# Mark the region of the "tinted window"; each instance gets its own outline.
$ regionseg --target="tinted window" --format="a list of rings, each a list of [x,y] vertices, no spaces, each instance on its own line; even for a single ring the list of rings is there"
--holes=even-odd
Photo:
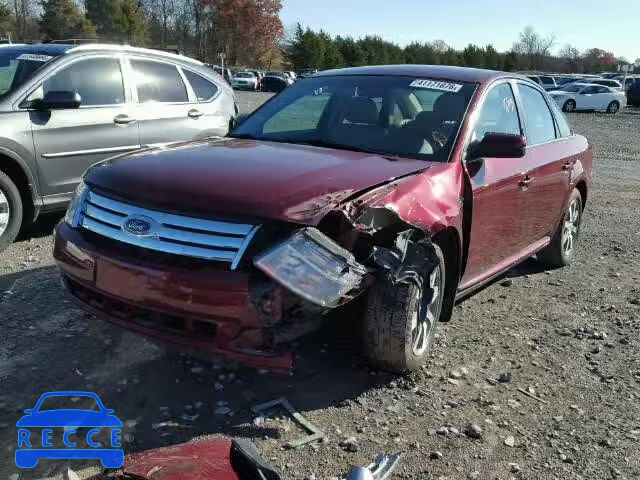
[[[493,88],[488,94],[483,105],[472,136],[472,141],[481,140],[486,133],[496,133],[521,134],[521,129],[514,96],[510,84],[504,83]]]
[[[569,124],[564,114],[556,103],[557,102],[550,102],[550,104],[557,122],[559,130],[559,135],[562,137],[568,137],[573,133]]]
[[[555,129],[552,115],[546,102],[542,94],[535,89],[520,83],[519,88],[523,106],[523,114],[526,126],[528,141],[529,145],[534,145],[555,139]]]
[[[541,79],[541,81],[546,84],[553,84],[554,82],[552,78],[553,77],[543,76],[539,78]]]
[[[81,96],[81,106],[111,105],[120,104],[125,102],[123,83],[119,60],[114,58],[93,58],[76,62],[64,68],[43,82],[43,89],[45,94],[49,91],[75,91]]]
[[[216,85],[199,75],[194,73],[187,70],[182,70],[191,86],[199,102],[200,101],[206,101],[212,98],[216,93],[218,89]]]
[[[180,102],[187,102],[188,98],[187,91],[183,81],[175,65],[151,61],[139,60],[132,60],[131,63],[134,73],[138,96],[138,103],[151,102],[163,102],[167,103]]]

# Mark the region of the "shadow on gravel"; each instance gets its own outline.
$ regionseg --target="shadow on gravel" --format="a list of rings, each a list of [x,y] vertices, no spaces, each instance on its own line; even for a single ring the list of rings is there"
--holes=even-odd
[[[55,213],[50,213],[44,214],[38,218],[36,222],[26,226],[21,230],[16,241],[17,242],[27,241],[33,238],[40,238],[50,236],[59,220],[64,216],[64,212],[59,212]]]

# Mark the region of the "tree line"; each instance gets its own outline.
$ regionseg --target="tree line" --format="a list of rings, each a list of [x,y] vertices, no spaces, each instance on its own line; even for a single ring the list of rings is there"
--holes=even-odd
[[[212,63],[219,61],[219,54],[224,54],[228,63],[261,66],[266,66],[279,56],[280,51],[277,46],[283,35],[283,27],[279,17],[283,0],[80,0],[80,4],[74,0],[0,0],[0,33],[6,35],[10,34],[13,41],[42,41],[96,38],[100,40],[142,46],[177,49],[187,55]]]
[[[452,65],[510,71],[520,70],[539,71],[551,71],[569,73],[589,73],[615,69],[618,64],[629,64],[626,59],[616,57],[613,53],[597,48],[592,48],[582,52],[569,44],[564,47],[555,55],[551,53],[556,44],[555,36],[544,37],[530,27],[525,28],[509,51],[499,52],[490,44],[483,46],[470,44],[461,50],[454,49],[441,40],[421,43],[414,42],[404,47],[385,40],[378,36],[367,36],[357,39],[347,36],[332,36],[323,31],[313,31],[298,24],[285,43],[286,57],[294,69],[312,68],[325,69],[353,66],[385,64],[433,64]]]

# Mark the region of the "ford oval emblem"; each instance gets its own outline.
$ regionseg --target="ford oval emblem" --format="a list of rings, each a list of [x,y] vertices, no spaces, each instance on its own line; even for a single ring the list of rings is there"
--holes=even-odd
[[[122,225],[122,230],[132,235],[144,237],[154,235],[154,229],[155,221],[151,218],[139,215],[134,215],[126,218]]]

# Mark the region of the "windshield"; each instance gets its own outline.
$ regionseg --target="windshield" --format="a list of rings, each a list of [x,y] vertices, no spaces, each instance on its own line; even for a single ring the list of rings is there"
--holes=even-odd
[[[240,72],[236,74],[237,79],[238,78],[254,78],[254,76],[252,73],[248,72]]]
[[[575,93],[579,93],[584,87],[583,85],[569,84],[568,84],[559,89],[559,90],[567,92]]]
[[[22,50],[14,49],[0,49],[0,96],[4,95],[20,85],[47,62],[54,57],[48,55],[26,53]]]
[[[399,76],[351,76],[310,77],[285,90],[253,114],[233,132],[232,137],[246,138],[312,145],[435,161],[447,161],[476,84]]]

